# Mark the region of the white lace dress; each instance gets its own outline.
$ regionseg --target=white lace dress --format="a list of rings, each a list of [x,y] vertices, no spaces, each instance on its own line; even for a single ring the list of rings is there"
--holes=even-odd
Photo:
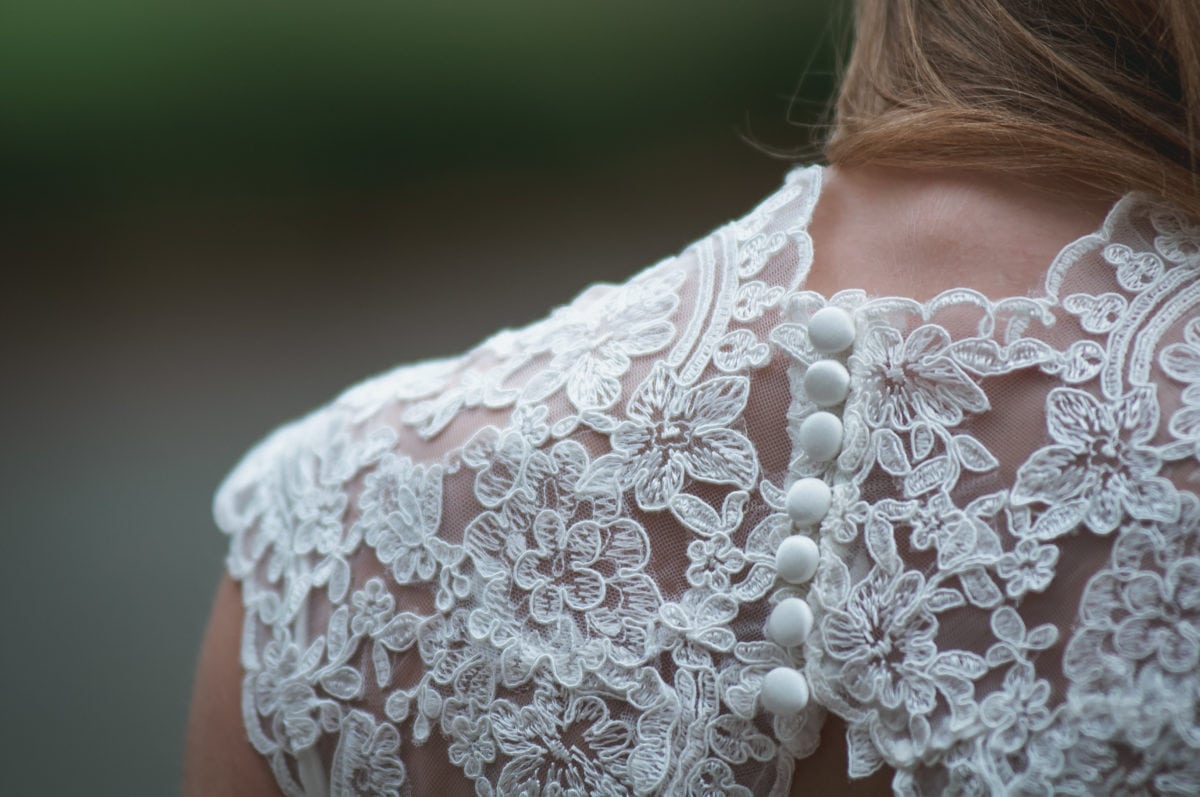
[[[804,289],[814,250],[806,229],[821,188],[821,168],[796,169],[759,208],[619,286],[595,285],[536,325],[501,332],[460,357],[419,363],[374,377],[265,439],[230,474],[215,496],[216,522],[232,538],[227,567],[244,594],[243,703],[246,731],[286,794],[786,795],[797,759],[812,754],[828,711],[847,721],[851,775],[891,765],[898,794],[1200,794],[1200,228],[1170,208],[1132,194],[1115,205],[1102,229],[1067,246],[1048,269],[1040,294],[992,301],[971,290],[950,290],[925,303],[846,290],[828,298]]]

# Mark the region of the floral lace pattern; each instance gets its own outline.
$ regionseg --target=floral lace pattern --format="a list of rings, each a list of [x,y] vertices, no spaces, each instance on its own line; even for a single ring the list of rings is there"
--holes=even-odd
[[[969,289],[947,291],[926,303],[847,290],[826,298],[803,288],[814,250],[806,228],[821,189],[821,168],[798,169],[756,210],[619,286],[595,285],[540,323],[499,333],[460,357],[412,365],[367,381],[259,443],[225,480],[215,499],[216,522],[233,538],[227,568],[241,582],[245,609],[243,709],[248,736],[288,795],[420,793],[786,795],[798,761],[814,753],[827,710],[846,720],[853,777],[890,765],[898,794],[1200,793],[1200,497],[1200,226],[1137,194],[1121,199],[1099,231],[1070,244],[1049,267],[1041,295],[990,300]],[[798,426],[821,408],[805,394],[804,370],[820,358],[808,335],[808,319],[832,305],[855,319],[841,453],[831,462],[810,461],[797,442]],[[775,550],[791,530],[784,492],[807,475],[832,486],[832,508],[814,532],[822,554],[815,581],[799,587],[776,578]],[[772,716],[758,702],[765,674],[782,665],[805,673],[814,698],[797,716]],[[762,624],[776,602],[802,596],[813,606],[815,628],[804,644],[785,649],[765,637]]]

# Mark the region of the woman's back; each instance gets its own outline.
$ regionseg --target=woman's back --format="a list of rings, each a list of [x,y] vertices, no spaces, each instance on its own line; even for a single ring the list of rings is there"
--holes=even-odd
[[[560,793],[777,794],[815,790],[890,766],[902,792],[1105,791],[1114,784],[1187,792],[1200,789],[1193,767],[1200,621],[1192,584],[1200,570],[1200,504],[1194,492],[1200,421],[1200,232],[1181,214],[1138,195],[1124,198],[1104,222],[1107,204],[1066,202],[995,180],[886,171],[799,169],[757,209],[620,286],[597,286],[534,326],[498,334],[464,356],[384,373],[264,442],[231,475],[216,498],[217,521],[234,538],[229,564],[246,604],[243,700],[249,738],[287,793]],[[850,759],[819,740],[827,711],[847,724]]]
[[[1048,266],[1065,244],[1098,230],[1112,202],[1064,201],[1064,196],[988,175],[876,168],[826,169],[821,197],[808,229],[814,241],[813,265],[804,286],[825,296],[870,285],[869,294],[903,296],[925,301],[950,288],[969,287],[989,297],[1029,295],[1041,288]],[[868,778],[850,780],[846,774],[848,757],[844,722],[836,715],[828,716],[820,747],[812,756],[798,761],[791,794],[890,794],[893,771],[887,765]],[[1035,416],[1041,407],[1030,407]]]

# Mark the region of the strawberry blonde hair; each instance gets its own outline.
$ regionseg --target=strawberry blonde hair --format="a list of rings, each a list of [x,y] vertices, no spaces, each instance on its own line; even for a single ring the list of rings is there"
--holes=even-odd
[[[855,44],[845,72],[825,157],[836,165],[874,164],[921,168],[953,166],[1044,180],[1071,177],[1074,184],[1114,196],[1136,189],[1148,190],[1200,216],[1200,145],[1200,0],[857,0],[855,7]]]

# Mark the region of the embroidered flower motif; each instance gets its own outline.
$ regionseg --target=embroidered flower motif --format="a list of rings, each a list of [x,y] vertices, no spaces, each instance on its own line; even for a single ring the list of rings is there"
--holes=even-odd
[[[925,671],[937,654],[933,639],[937,626],[936,620],[921,599],[925,581],[918,572],[906,572],[893,581],[877,573],[856,585],[845,608],[831,608],[822,619],[823,640],[832,656],[843,663],[844,684],[851,695],[864,703],[876,701],[889,710],[904,707],[913,714],[924,714],[933,709],[934,691],[932,680]]]
[[[602,575],[592,566],[597,564],[605,545],[604,529],[594,521],[582,521],[567,527],[560,516],[550,510],[543,510],[532,525],[536,547],[524,552],[516,561],[513,579],[518,586],[529,591],[529,612],[535,621],[545,624],[554,622],[564,610],[585,611],[598,607],[604,601],[605,585]],[[608,528],[608,541],[627,561],[616,566],[639,569],[648,553],[648,546],[641,528],[635,522],[626,520]]]
[[[653,279],[632,282],[619,288],[597,286],[582,295],[555,317],[557,325],[551,337],[552,359],[523,389],[520,399],[523,403],[540,402],[563,387],[569,400],[579,411],[609,408],[616,402],[621,392],[620,378],[629,370],[631,357],[648,355],[659,351],[672,340],[676,331],[669,317],[679,303],[675,290],[682,273],[671,268]]]
[[[857,485],[848,482],[834,485],[832,492],[831,507],[822,523],[822,534],[841,544],[849,544],[858,539],[860,533],[870,516],[870,505],[862,499]]]
[[[932,547],[937,549],[939,567],[948,570],[960,567],[968,562],[993,561],[1000,550],[994,534],[978,519],[955,507],[949,495],[943,491],[938,491],[925,500],[917,502],[912,517],[907,522],[912,527],[911,542],[916,550],[927,550]]]
[[[338,558],[356,548],[360,538],[347,532],[343,519],[349,501],[340,484],[323,482],[316,470],[322,466],[306,457],[299,457],[288,467],[289,473],[285,476],[287,487],[287,512],[293,529],[292,546],[294,553],[303,555],[315,552],[322,556]]]
[[[1169,424],[1169,430],[1179,441],[1192,441],[1195,458],[1200,459],[1200,319],[1193,319],[1186,326],[1184,332],[1184,342],[1168,345],[1161,351],[1159,358],[1162,368],[1169,376],[1188,385],[1184,390],[1181,397],[1182,407],[1174,412]]]
[[[643,527],[635,521],[617,514],[602,500],[581,495],[578,483],[588,464],[587,453],[577,441],[562,440],[548,454],[536,449],[512,465],[514,486],[496,510],[483,513],[465,528],[464,547],[486,585],[468,619],[474,638],[488,638],[502,650],[504,672],[509,680],[521,680],[546,658],[564,684],[578,684],[585,671],[597,669],[607,659],[629,666],[645,657],[649,628],[662,600],[654,583],[643,571],[651,550]]]
[[[751,797],[752,793],[749,788],[737,784],[732,772],[727,764],[717,759],[707,758],[695,765],[689,774],[684,794],[688,797]]]
[[[990,730],[988,741],[992,747],[1005,754],[1010,754],[1022,748],[1026,743],[1031,732],[1040,731],[1049,724],[1051,717],[1047,704],[1051,689],[1047,681],[1036,678],[1032,666],[1012,666],[1006,673],[1002,687],[988,695],[980,704],[980,719]]]
[[[688,590],[678,602],[664,603],[659,610],[661,622],[657,630],[657,642],[663,650],[670,649],[675,663],[684,668],[703,668],[712,666],[712,652],[726,652],[732,650],[737,640],[728,626],[738,613],[738,603],[728,595],[720,593],[704,593],[698,590]]]
[[[632,794],[627,764],[634,748],[635,732],[628,722],[611,719],[608,706],[601,697],[568,692],[540,683],[531,705],[520,707],[507,700],[499,700],[490,710],[498,750],[508,758],[496,784],[496,793],[504,795],[581,795],[590,794],[621,795]]]
[[[1162,276],[1165,266],[1160,256],[1152,252],[1138,251],[1124,244],[1113,243],[1103,248],[1102,255],[1107,262],[1115,268],[1117,281],[1120,286],[1131,293],[1138,293],[1146,289]],[[1125,311],[1126,301],[1120,294],[1109,293],[1101,296],[1091,296],[1080,294],[1066,297],[1063,302],[1064,308],[1072,312],[1081,311],[1081,324],[1085,330],[1100,333],[1110,331],[1118,322]]]
[[[467,609],[457,609],[448,616],[434,615],[417,630],[417,643],[421,657],[432,679],[438,684],[450,684],[466,663],[479,657],[479,651],[472,646],[467,629]]]
[[[1073,688],[1067,697],[1073,721],[1066,732],[1044,734],[1064,753],[1065,763],[1056,789],[1057,793],[1082,794],[1194,794],[1200,792],[1200,760],[1195,753],[1194,742],[1196,707],[1194,679],[1164,672],[1153,666],[1142,666],[1132,678],[1128,676],[1105,688],[1085,691]]]
[[[532,446],[537,447],[546,442],[550,431],[548,420],[549,416],[549,408],[544,405],[522,405],[515,408],[512,413],[510,427],[517,432]]]
[[[947,745],[952,738],[949,729],[969,722],[977,708],[973,700],[974,682],[988,670],[981,656],[962,650],[939,651],[934,640],[939,626],[931,610],[933,593],[947,590],[930,590],[920,572],[908,571],[893,577],[875,568],[852,589],[844,605],[828,607],[819,624],[820,637],[817,641],[831,660],[823,666],[838,672],[829,682],[817,681],[818,686],[830,686],[836,691],[832,697],[840,703],[861,736],[856,740],[851,734],[852,756],[867,757],[866,743],[898,767],[916,763],[934,744]],[[949,717],[944,714],[947,704],[952,712]]]
[[[1163,576],[1150,572],[1143,572],[1121,586],[1120,592],[1124,605],[1130,607],[1132,613],[1117,623],[1113,636],[1114,647],[1121,656],[1136,662],[1154,654],[1164,670],[1177,673],[1190,672],[1200,663],[1200,558],[1189,558],[1172,564]],[[1103,582],[1097,582],[1097,588],[1103,588]]]
[[[990,409],[988,399],[978,385],[945,353],[951,339],[945,329],[935,325],[925,325],[916,329],[905,339],[897,329],[878,325],[868,328],[849,359],[851,373],[859,377],[862,408],[871,428],[885,427],[900,430],[910,429],[918,420],[949,427],[961,423],[965,413],[979,413]]]
[[[310,681],[321,659],[324,642],[318,639],[302,654],[286,631],[282,631],[263,649],[261,666],[252,679],[247,679],[246,686],[252,688],[255,708],[263,717],[271,717],[275,737],[287,739],[285,748],[293,752],[309,747],[315,742],[320,732],[317,716],[324,702],[318,697]]]
[[[474,719],[461,714],[456,716],[450,721],[449,735],[452,739],[448,749],[448,757],[453,764],[460,767],[469,778],[477,778],[481,775],[484,764],[494,761],[496,756],[496,747],[492,738],[491,720],[485,716]]]
[[[746,558],[738,547],[734,545],[727,534],[719,533],[707,539],[693,540],[688,546],[688,557],[691,563],[685,573],[689,583],[696,587],[708,586],[721,591],[729,587],[731,577],[742,571],[746,563]]]
[[[589,463],[588,453],[578,442],[571,439],[559,441],[548,452],[529,447],[521,436],[510,429],[502,433],[489,426],[477,434],[464,450],[464,462],[477,469],[475,490],[477,498],[484,496],[493,509],[482,513],[466,526],[463,546],[486,576],[509,573],[522,553],[533,543],[531,537],[534,521],[543,510],[550,510],[565,520],[599,514],[609,517],[617,514],[609,503],[582,494],[578,484]]]
[[[358,525],[365,530],[365,542],[375,548],[379,562],[391,566],[393,576],[399,584],[433,581],[440,566],[453,565],[461,557],[456,548],[438,537],[442,508],[442,468],[437,465],[415,465],[409,457],[388,454],[374,471],[366,476],[359,504],[362,515]]]
[[[357,635],[371,635],[383,628],[391,619],[394,613],[395,599],[387,590],[382,580],[376,577],[368,580],[363,589],[352,594],[351,602],[355,610],[351,623],[351,631]]]
[[[489,426],[477,434],[464,450],[464,462],[477,469],[475,488],[476,496],[484,506],[493,507],[468,523],[464,537],[467,552],[487,550],[487,560],[506,550],[506,557],[513,562],[523,549],[519,547],[541,509],[552,509],[566,519],[591,514],[608,518],[618,515],[616,498],[584,494],[578,483],[589,464],[588,453],[577,441],[569,439],[558,441],[548,452],[528,446],[521,437],[510,429],[500,433]]]
[[[585,487],[601,488],[613,483],[622,490],[633,487],[638,505],[645,510],[663,509],[683,487],[685,475],[706,482],[732,484],[748,490],[753,484],[759,468],[754,447],[744,435],[729,428],[746,406],[749,384],[745,377],[716,377],[690,387],[682,386],[666,366],[659,362],[631,396],[627,409],[628,420],[621,423],[611,435],[612,453],[596,459],[585,480]]]
[[[1081,694],[1108,689],[1121,682],[1131,689],[1129,681],[1135,666],[1185,675],[1193,672],[1200,660],[1200,500],[1190,492],[1184,496],[1180,522],[1168,525],[1128,524],[1122,528],[1112,555],[1112,568],[1098,572],[1090,578],[1080,603],[1081,624],[1066,647],[1062,670]]]
[[[395,728],[387,723],[376,724],[370,715],[358,710],[350,712],[342,722],[340,739],[335,753],[330,777],[331,793],[351,797],[391,797],[399,795],[406,779],[405,768],[399,757],[400,737]]]
[[[1158,235],[1154,238],[1154,245],[1168,261],[1190,267],[1200,267],[1200,225],[1196,225],[1181,213],[1172,208],[1163,206],[1150,213],[1151,221]]]
[[[1010,598],[1018,598],[1029,592],[1041,592],[1049,585],[1055,575],[1055,566],[1059,556],[1059,551],[1056,545],[1040,545],[1036,539],[1027,538],[1019,541],[1013,550],[1001,556],[997,562],[996,571],[1006,582],[1006,592]]]
[[[649,555],[649,542],[641,525],[625,517],[604,523],[585,518],[568,526],[557,513],[545,509],[538,514],[528,540],[494,556],[480,549],[476,562],[481,572],[492,574],[479,604],[469,617],[474,636],[487,635],[503,649],[507,673],[530,673],[541,658],[549,659],[561,683],[577,684],[585,671],[597,669],[606,658],[627,667],[645,658],[649,630],[661,600],[654,582],[642,572]],[[506,563],[514,554],[516,562]]]
[[[494,508],[505,502],[516,491],[525,464],[534,452],[534,446],[525,434],[518,428],[497,429],[493,426],[487,426],[477,431],[464,446],[461,455],[464,463],[476,471],[475,496],[483,507]],[[514,424],[518,419],[514,416]]]
[[[1148,444],[1158,424],[1158,409],[1152,387],[1141,387],[1111,404],[1102,404],[1090,394],[1074,388],[1054,388],[1047,397],[1047,426],[1054,443],[1035,452],[1019,469],[1012,492],[1012,502],[1019,505],[1041,500],[1063,512],[1067,504],[1094,533],[1110,534],[1127,513],[1142,520],[1174,521],[1179,515],[1179,497],[1170,482],[1156,475],[1161,467],[1161,456]]]
[[[1012,781],[1002,777],[995,771],[998,757],[994,755],[981,755],[980,746],[976,737],[953,744],[944,755],[930,763],[920,762],[913,768],[897,771],[892,782],[893,792],[906,795],[914,794],[968,795],[980,797],[997,793],[1027,795],[1047,795],[1051,793],[1048,787],[1021,790],[1012,788]]]

